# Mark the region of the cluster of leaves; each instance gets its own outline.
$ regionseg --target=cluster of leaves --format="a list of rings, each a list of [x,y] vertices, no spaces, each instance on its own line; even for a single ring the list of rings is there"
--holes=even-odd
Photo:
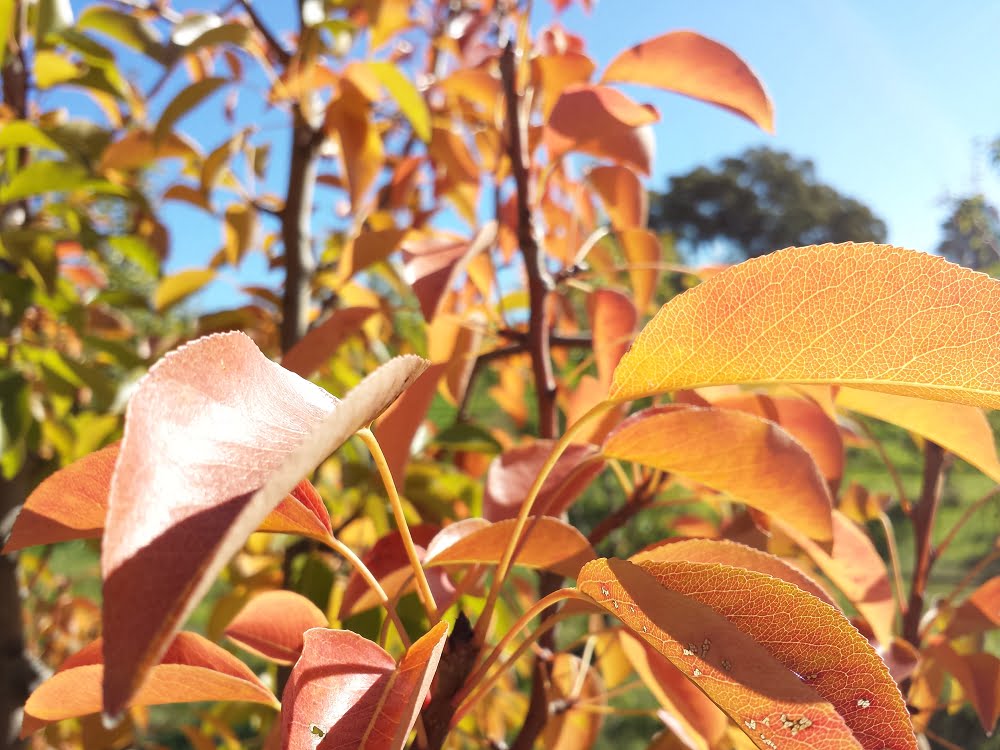
[[[197,318],[191,341],[161,357],[130,395],[120,442],[113,425],[31,492],[4,551],[81,538],[101,538],[100,637],[69,656],[26,702],[22,735],[85,746],[126,744],[150,705],[197,701],[254,704],[245,717],[259,747],[375,747],[591,747],[618,694],[647,688],[660,726],[651,748],[914,748],[936,712],[965,699],[990,732],[997,721],[1000,662],[981,647],[999,621],[996,577],[956,601],[997,555],[995,550],[944,603],[925,606],[926,581],[951,537],[931,549],[934,515],[950,454],[1000,481],[992,434],[981,409],[999,406],[999,283],[930,256],[868,243],[790,249],[716,273],[664,264],[661,239],[647,227],[648,199],[639,179],[652,171],[650,128],[659,115],[613,84],[651,85],[719,105],[770,131],[772,106],[755,74],[731,50],[693,32],[668,32],[621,53],[597,78],[584,41],[556,24],[537,32],[515,3],[304,2],[291,46],[245,1],[222,13],[178,14],[162,2],[143,9],[94,3],[75,21],[51,16],[59,3],[15,4],[17,55],[33,54],[37,81],[83,91],[108,119],[103,141],[79,152],[59,146],[49,112],[5,111],[9,178],[1,195],[14,238],[33,230],[28,251],[2,237],[10,278],[33,286],[32,309],[48,301],[38,246],[87,223],[78,252],[98,269],[124,255],[156,277],[153,308],[162,314],[255,251],[287,274],[281,293],[249,286],[244,307]],[[895,553],[887,567],[866,532],[892,501],[843,482],[845,445],[865,442],[850,426],[852,413],[888,420],[921,437],[926,477],[920,499],[893,498],[913,521],[919,546],[908,597]],[[207,154],[177,128],[187,112],[204,112],[226,86],[228,114],[264,81],[266,110],[287,115],[291,142],[285,195],[267,192],[269,143],[252,127],[241,127]],[[184,201],[222,219],[222,246],[207,266],[164,276],[165,231],[151,211],[149,167],[179,160],[157,199]],[[663,507],[662,540],[623,559],[601,557],[595,548],[642,509]],[[621,485],[616,508],[586,535],[565,520],[575,501],[606,473]],[[153,61],[162,71],[144,94],[94,33]],[[206,637],[181,628],[221,575],[229,587],[215,602]],[[195,745],[234,740],[218,714],[184,730]],[[692,287],[646,320],[668,273]],[[330,192],[343,208],[330,225],[313,218],[314,195]],[[181,74],[189,78],[151,123],[147,103]],[[157,357],[177,340],[147,333],[129,344]],[[110,739],[90,723],[97,712],[126,721]],[[93,604],[76,598],[60,605],[88,612],[86,637],[99,628]],[[19,363],[27,305],[5,349]],[[77,384],[65,413],[90,414],[86,391]],[[48,639],[69,638],[56,604]],[[109,304],[93,284],[77,305]],[[245,662],[216,643],[224,636],[248,655]],[[48,381],[36,382],[31,398],[53,399]],[[43,453],[52,437],[19,450]]]

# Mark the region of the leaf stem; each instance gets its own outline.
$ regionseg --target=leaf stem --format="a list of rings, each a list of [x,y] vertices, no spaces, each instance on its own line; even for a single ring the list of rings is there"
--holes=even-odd
[[[508,573],[532,508],[546,479],[562,455],[585,424],[607,411],[616,404],[612,400],[599,403],[585,414],[564,433],[541,468],[518,514],[513,531],[496,570],[495,577],[487,597],[486,603],[477,623],[475,630],[477,641],[481,643],[485,641],[485,637],[499,593]]]
[[[360,558],[349,547],[331,534],[325,541],[329,547],[338,553],[348,561],[362,577],[379,599],[382,605],[386,610],[388,619],[392,621],[403,643],[407,648],[411,645],[407,634],[399,618],[393,601],[389,598],[379,582]]]
[[[884,446],[871,429],[864,421],[857,420],[864,434],[874,445],[875,449],[886,468],[893,482],[896,489],[903,512],[908,516],[912,513],[912,505],[909,500],[901,477],[895,465],[886,452]]]
[[[957,535],[960,530],[970,519],[974,514],[1000,493],[1000,484],[998,484],[974,502],[967,506],[960,518],[954,523],[946,536],[936,548],[933,553],[935,560],[941,556]]]
[[[430,618],[435,618],[437,606],[422,567],[403,511],[402,504],[387,462],[375,435],[370,428],[364,428],[357,433],[371,453],[384,484],[399,532],[416,580],[418,594]]]
[[[886,539],[890,560],[894,583],[897,605],[900,612],[905,612],[906,606],[904,599],[904,585],[901,574],[901,565],[899,557],[895,534],[890,520],[885,512],[880,512],[877,517],[882,526]]]

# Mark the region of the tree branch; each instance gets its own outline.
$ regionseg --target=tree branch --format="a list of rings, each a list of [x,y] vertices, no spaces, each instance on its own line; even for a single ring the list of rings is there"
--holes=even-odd
[[[515,41],[511,38],[504,46],[500,61],[501,75],[506,104],[506,117],[509,131],[507,144],[512,173],[516,188],[516,204],[518,220],[517,236],[528,279],[529,303],[528,348],[531,354],[534,379],[538,402],[539,422],[539,437],[553,439],[558,431],[557,413],[555,407],[556,385],[552,369],[548,323],[549,294],[553,286],[553,280],[545,266],[544,257],[539,246],[532,216],[530,188],[530,170],[526,163],[524,149],[527,122],[521,115],[521,99],[516,88],[516,60]]]
[[[249,16],[256,29],[261,33],[272,52],[282,65],[287,65],[292,57],[291,53],[287,50],[284,47],[264,22],[261,16],[257,13],[250,0],[239,0],[240,5],[242,6]]]
[[[911,517],[914,529],[916,548],[916,557],[909,601],[903,619],[903,637],[913,645],[919,649],[920,622],[924,609],[926,588],[933,560],[932,539],[934,522],[942,491],[945,465],[945,450],[931,441],[925,442],[923,481],[920,499],[913,509]]]

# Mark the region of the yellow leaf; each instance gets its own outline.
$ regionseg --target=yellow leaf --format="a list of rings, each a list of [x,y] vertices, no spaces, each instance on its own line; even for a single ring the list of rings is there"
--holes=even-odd
[[[430,114],[423,97],[412,82],[406,77],[396,65],[388,62],[369,62],[368,66],[382,85],[394,99],[399,107],[400,111],[409,121],[417,137],[425,143],[430,140],[431,131]]]
[[[846,388],[841,388],[835,401],[840,407],[890,423],[930,440],[965,460],[996,482],[1000,482],[1000,462],[997,457],[993,432],[983,412],[977,408],[959,404],[945,403]]]
[[[166,277],[159,283],[153,297],[154,306],[156,310],[161,312],[180,302],[201,289],[215,278],[215,271],[211,269],[188,269]]]
[[[955,265],[938,257],[885,245],[844,243],[783,250],[727,269],[667,303],[639,335],[616,370],[610,397],[622,401],[671,390],[734,383],[836,383],[865,389],[993,408],[1000,406],[1000,281]]]

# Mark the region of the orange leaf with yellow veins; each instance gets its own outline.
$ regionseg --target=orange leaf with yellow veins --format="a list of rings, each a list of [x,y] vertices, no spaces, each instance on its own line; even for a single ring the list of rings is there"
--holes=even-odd
[[[290,591],[276,590],[262,593],[249,601],[225,629],[226,636],[246,650],[280,664],[293,665],[301,654],[303,647],[303,637],[306,630],[329,625],[326,616],[316,605],[300,594]]]
[[[812,673],[800,673],[773,655],[766,638],[758,639],[711,606],[686,593],[663,585],[663,570],[680,570],[690,576],[693,572],[682,563],[644,563],[640,565],[617,559],[598,559],[586,565],[580,572],[578,588],[611,614],[615,616],[692,680],[747,733],[761,750],[803,750],[807,748],[866,749],[870,747],[859,742],[834,706],[802,677]],[[746,616],[756,616],[762,626],[770,626],[782,618],[778,615],[789,607],[783,603],[779,610],[747,605],[754,603],[740,587],[752,574],[726,566],[700,565],[705,569],[716,568],[728,574],[726,581],[715,577],[714,584],[722,587],[718,593],[730,599],[732,607],[744,607]],[[804,600],[817,601],[789,584],[756,574],[767,581],[793,590]],[[915,747],[916,744],[877,745],[898,750]],[[698,580],[705,580],[703,569]],[[898,704],[903,706],[896,690]]]
[[[306,632],[303,655],[292,670],[282,698],[282,750],[337,750],[349,748],[376,750],[398,750],[402,748],[416,720],[419,709],[429,690],[445,644],[448,626],[442,621],[412,645],[397,665],[393,657],[376,644],[352,632],[317,628]]]
[[[827,550],[806,537],[796,525],[777,522],[775,530],[779,529],[804,550],[819,568],[846,597],[871,626],[878,641],[884,644],[892,642],[896,609],[885,563],[866,533],[839,511],[834,510],[832,515],[833,527],[832,545]]]
[[[773,133],[773,105],[761,82],[749,66],[729,48],[713,40],[691,31],[676,31],[643,42],[627,50],[614,59],[603,75],[602,81],[650,85],[720,106],[753,122],[766,132]]]
[[[788,582],[832,606],[837,606],[830,595],[814,580],[776,556],[739,543],[726,540],[692,539],[679,541],[670,541],[649,547],[628,558],[633,562],[687,562],[718,563],[742,568],[771,576]]]
[[[829,383],[990,408],[1000,407],[1000,281],[933,256],[885,245],[847,243],[786,249],[727,269],[667,303],[641,332],[615,372],[611,398],[621,401],[678,389],[736,383]]]
[[[962,404],[946,403],[842,387],[837,393],[836,403],[839,407],[893,424],[932,441],[966,461],[996,482],[1000,482],[1000,462],[997,457],[993,431],[985,415],[980,409]]]
[[[798,528],[814,539],[825,541],[831,538],[831,500],[827,486],[812,457],[794,438],[776,424],[742,412],[684,405],[672,405],[644,410],[626,420],[606,438],[602,450],[605,457],[639,463],[683,476],[730,495],[741,502],[775,516],[794,517]]]
[[[276,705],[278,700],[243,663],[219,646],[194,633],[182,632],[177,634],[157,665],[152,668],[143,686],[128,703],[133,707],[197,701],[247,701]],[[101,688],[104,672],[102,641],[98,639],[67,659],[53,676],[40,685],[27,700],[21,734],[22,738],[51,722],[94,714],[101,710]]]

